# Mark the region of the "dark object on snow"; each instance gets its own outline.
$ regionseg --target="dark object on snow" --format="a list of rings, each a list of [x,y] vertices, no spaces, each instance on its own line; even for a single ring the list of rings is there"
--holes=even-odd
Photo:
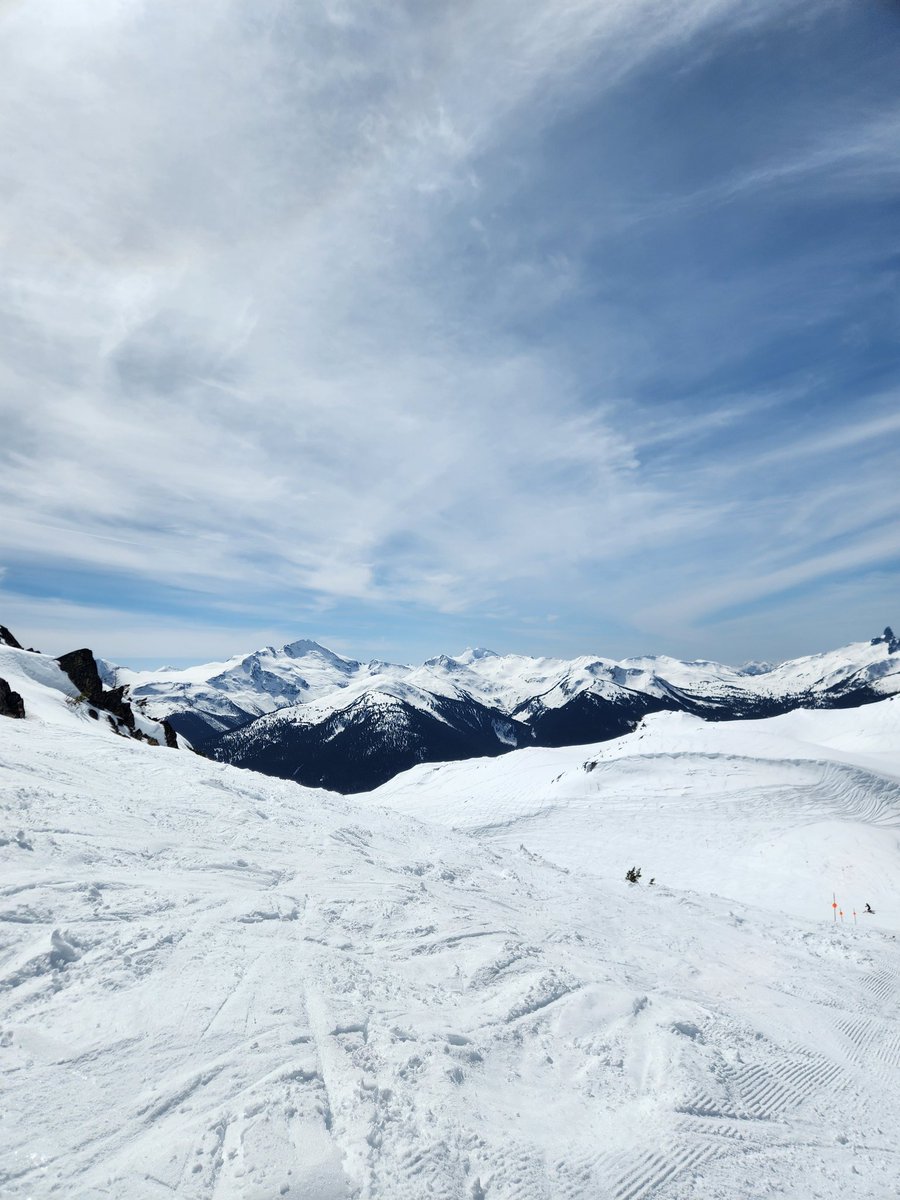
[[[0,716],[4,716],[22,720],[25,716],[25,710],[23,698],[19,693],[13,691],[5,679],[0,678]]]
[[[882,635],[871,639],[871,645],[886,644],[888,648],[888,652],[893,654],[900,651],[900,638],[897,637],[890,626],[886,626]]]
[[[90,649],[84,648],[62,655],[56,660],[82,696],[94,704],[103,707],[103,688],[96,662]]]
[[[655,884],[655,877],[651,877],[649,881],[649,885],[651,885],[651,886]]]
[[[6,645],[18,649],[22,649],[21,645],[6,626],[0,625],[0,645]]]
[[[864,912],[868,914],[875,915],[873,910],[867,901]]]
[[[96,662],[90,649],[83,648],[60,656],[57,661],[84,699],[92,705],[104,710],[126,726],[135,737],[144,737],[136,729],[135,718],[130,704],[125,698],[125,687],[119,687],[109,690],[104,689]],[[166,720],[159,722],[163,727],[166,747],[177,748],[178,743],[175,730]],[[111,721],[112,727],[116,728],[116,721]]]
[[[104,709],[115,716],[131,730],[135,729],[135,720],[129,703],[124,700],[124,688],[120,687],[109,691],[104,690],[95,659],[90,649],[83,648],[60,656],[57,661],[82,696],[93,705]]]
[[[641,868],[634,866],[626,872],[626,880],[630,883],[638,883],[641,876]]]

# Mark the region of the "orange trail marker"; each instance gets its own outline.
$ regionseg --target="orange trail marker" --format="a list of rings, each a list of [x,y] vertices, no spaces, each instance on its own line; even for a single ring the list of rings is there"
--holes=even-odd
[[[833,918],[835,924],[837,920],[837,910],[838,906],[836,900],[836,896],[833,892],[833,902],[832,906],[833,912]]]

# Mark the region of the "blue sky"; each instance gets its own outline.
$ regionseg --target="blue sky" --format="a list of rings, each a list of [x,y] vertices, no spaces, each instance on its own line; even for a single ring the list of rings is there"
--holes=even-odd
[[[900,101],[895,88],[900,5],[883,0],[484,0],[478,4],[165,0],[133,5],[37,0],[0,6],[0,421],[0,618],[23,638],[55,653],[79,643],[128,664],[197,661],[309,635],[352,655],[414,660],[469,644],[545,655],[661,653],[731,660],[789,657],[864,638],[899,618],[900,538]]]

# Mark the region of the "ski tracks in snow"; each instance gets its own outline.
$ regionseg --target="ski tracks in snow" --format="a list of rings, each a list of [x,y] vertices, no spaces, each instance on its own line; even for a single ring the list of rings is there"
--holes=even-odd
[[[737,1200],[780,1189],[788,1196],[887,1200],[900,1173],[893,1132],[900,1124],[900,956],[896,942],[876,928],[832,928],[696,892],[641,888],[564,870],[516,846],[498,852],[466,835],[181,755],[113,744],[72,755],[49,736],[35,759],[25,742],[34,730],[11,731],[9,759],[23,758],[2,798],[16,834],[0,847],[4,869],[0,929],[0,1057],[6,1090],[0,1136],[0,1195],[6,1198],[258,1200]]]

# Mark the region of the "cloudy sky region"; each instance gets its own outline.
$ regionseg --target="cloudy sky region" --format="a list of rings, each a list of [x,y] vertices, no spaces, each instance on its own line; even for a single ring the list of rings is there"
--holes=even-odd
[[[29,643],[57,653],[78,643],[130,664],[203,660],[307,635],[354,655],[413,660],[472,644],[545,655],[663,653],[736,661],[793,656],[864,638],[900,619],[900,90],[900,5],[889,0],[427,0],[2,0],[0,29],[0,619]]]

